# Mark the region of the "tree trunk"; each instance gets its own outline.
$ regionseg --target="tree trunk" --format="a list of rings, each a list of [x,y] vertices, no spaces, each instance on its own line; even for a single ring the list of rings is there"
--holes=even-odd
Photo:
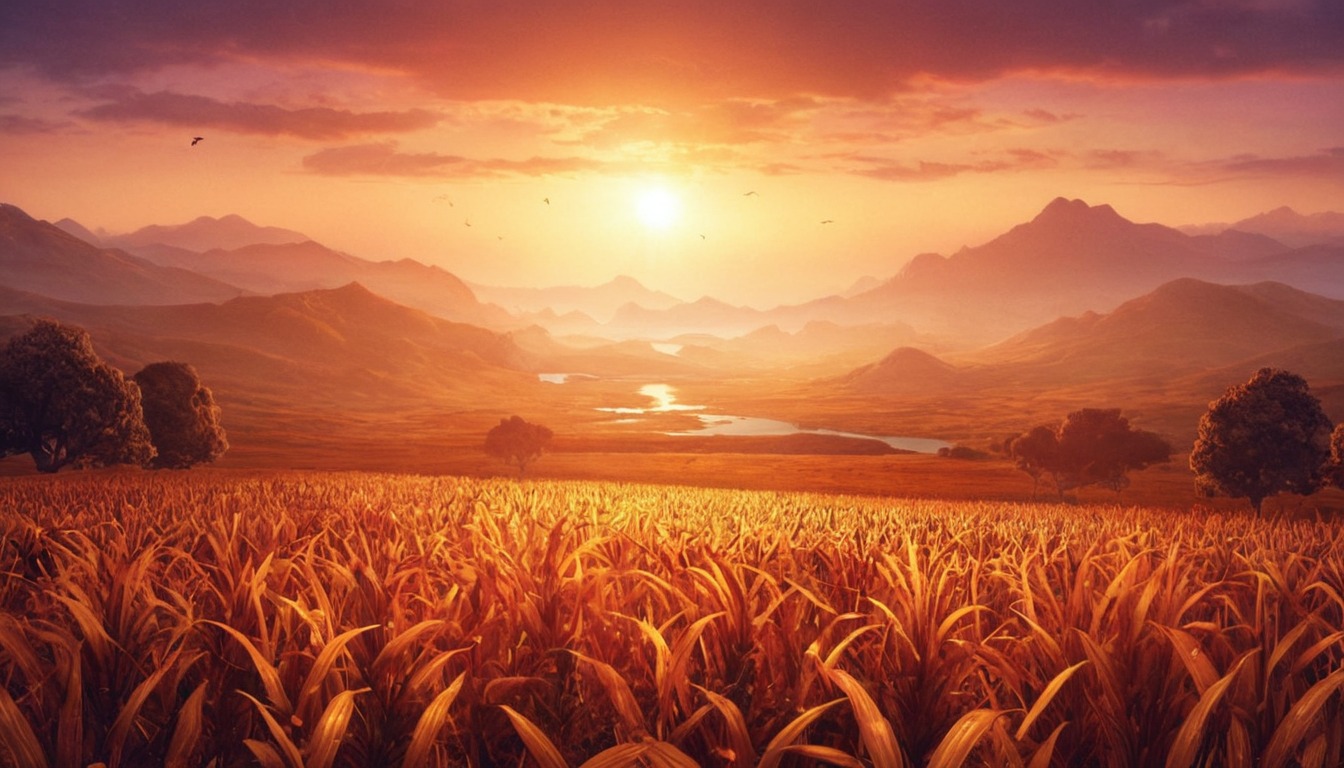
[[[46,473],[55,473],[68,462],[67,453],[60,440],[53,438],[39,438],[30,452],[38,471]]]

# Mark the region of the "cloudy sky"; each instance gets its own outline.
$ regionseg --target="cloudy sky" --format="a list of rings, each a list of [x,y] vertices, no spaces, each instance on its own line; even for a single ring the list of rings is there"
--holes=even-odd
[[[807,0],[210,0],[10,0],[0,5],[0,199],[48,221],[68,217],[110,233],[236,212],[259,224],[295,228],[332,247],[374,260],[408,257],[442,265],[470,281],[501,285],[595,284],[624,273],[690,300],[705,294],[764,307],[840,290],[862,275],[889,276],[914,254],[978,244],[1034,215],[1056,195],[1113,205],[1125,217],[1174,225],[1234,220],[1288,204],[1303,213],[1344,209],[1344,3],[1337,0],[937,0]]]

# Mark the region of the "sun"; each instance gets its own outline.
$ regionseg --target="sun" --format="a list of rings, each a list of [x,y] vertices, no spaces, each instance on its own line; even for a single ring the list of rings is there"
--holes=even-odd
[[[668,188],[661,186],[651,186],[640,191],[634,201],[635,213],[640,222],[652,230],[665,231],[677,223],[681,216],[682,207],[680,198]]]

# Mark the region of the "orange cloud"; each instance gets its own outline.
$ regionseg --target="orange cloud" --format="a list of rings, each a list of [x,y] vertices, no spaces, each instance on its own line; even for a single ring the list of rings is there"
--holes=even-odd
[[[400,151],[392,141],[326,149],[305,157],[302,162],[305,170],[316,174],[334,176],[384,176],[466,178],[478,177],[567,175],[584,172],[615,170],[612,164],[576,157],[545,158],[537,157],[521,160],[499,159],[474,159],[436,153],[412,153]]]
[[[911,164],[885,158],[855,156],[851,159],[857,162],[866,163],[868,167],[850,171],[857,175],[883,180],[896,181],[927,181],[938,180],[969,173],[988,173],[1009,172],[1054,167],[1058,162],[1052,154],[1030,149],[1014,149],[1007,152],[1005,157],[974,162],[953,162],[921,161]]]

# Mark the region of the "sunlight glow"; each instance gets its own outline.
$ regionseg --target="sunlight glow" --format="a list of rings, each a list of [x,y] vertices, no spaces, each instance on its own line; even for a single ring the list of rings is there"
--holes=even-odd
[[[668,188],[661,186],[652,186],[641,191],[635,199],[635,212],[638,219],[648,228],[661,231],[669,229],[680,219],[682,207],[680,198]]]

